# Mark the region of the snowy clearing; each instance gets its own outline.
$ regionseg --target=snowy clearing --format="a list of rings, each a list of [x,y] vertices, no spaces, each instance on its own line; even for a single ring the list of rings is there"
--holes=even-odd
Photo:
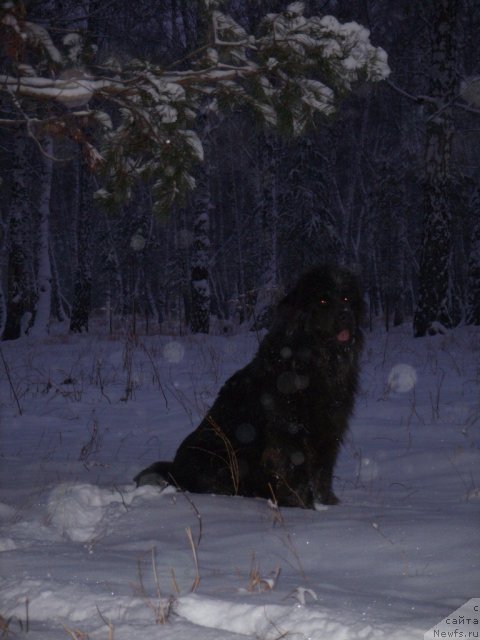
[[[226,378],[247,362],[257,347],[254,334],[231,337],[121,337],[56,335],[44,340],[25,339],[1,345],[4,361],[0,363],[0,525],[0,635],[37,640],[174,640],[221,640],[240,638],[315,640],[421,638],[430,627],[480,592],[480,476],[479,467],[480,399],[480,330],[474,327],[461,328],[445,336],[414,340],[407,325],[386,334],[379,330],[368,336],[362,367],[362,382],[351,430],[336,470],[335,489],[342,504],[317,511],[283,508],[279,511],[264,500],[222,496],[190,495],[149,487],[135,488],[130,478],[154,460],[171,458],[183,437],[194,428]]]

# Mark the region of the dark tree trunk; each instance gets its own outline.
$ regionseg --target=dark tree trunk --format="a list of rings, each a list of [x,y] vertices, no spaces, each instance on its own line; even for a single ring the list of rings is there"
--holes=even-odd
[[[3,335],[3,339],[10,340],[19,338],[25,330],[24,324],[28,315],[32,313],[34,301],[33,270],[33,261],[31,253],[31,240],[28,236],[30,217],[28,191],[28,174],[27,139],[19,133],[15,139],[15,145],[12,174],[13,182],[9,213],[10,217],[7,244],[8,256],[7,279],[7,316]]]
[[[5,328],[7,315],[7,301],[5,296],[3,275],[7,270],[8,261],[6,253],[6,226],[0,219],[0,336],[2,336]]]
[[[77,225],[77,265],[75,278],[74,293],[70,323],[70,331],[77,333],[88,332],[91,307],[92,276],[91,265],[92,217],[91,184],[91,178],[87,168],[80,164],[79,191],[80,198]]]
[[[52,271],[52,317],[60,322],[64,322],[70,315],[70,311],[62,293],[60,282],[60,278],[54,252],[51,248],[50,253],[50,259]]]
[[[257,188],[258,192],[256,199],[257,206],[256,211],[257,223],[262,235],[263,256],[261,266],[260,285],[257,293],[254,312],[254,328],[257,330],[270,327],[272,319],[273,308],[278,300],[278,238],[279,216],[277,161],[278,156],[274,147],[274,137],[267,134],[261,137],[261,145],[259,151],[259,163]]]
[[[36,248],[36,295],[32,321],[29,331],[29,335],[39,338],[49,334],[52,300],[52,282],[50,225],[53,166],[53,140],[49,137],[45,137],[41,142],[43,150],[39,175],[40,189],[37,206],[39,219],[38,224]]]
[[[195,217],[193,227],[193,235],[191,265],[191,303],[190,328],[193,333],[209,333],[211,299],[210,298],[209,271],[210,248],[209,231],[209,223],[210,211],[212,207],[208,175],[203,170],[195,198]]]
[[[466,320],[468,324],[480,325],[480,186],[476,190],[472,200],[472,232],[470,252],[468,264],[467,312],[466,316]]]
[[[432,99],[426,106],[428,117],[426,130],[424,216],[422,251],[420,266],[418,302],[414,317],[414,335],[418,337],[436,333],[455,324],[455,314],[452,287],[451,259],[452,247],[452,184],[450,162],[454,129],[451,110],[447,105],[455,95],[457,86],[456,63],[456,29],[459,0],[437,0],[433,3],[431,75],[429,95]]]

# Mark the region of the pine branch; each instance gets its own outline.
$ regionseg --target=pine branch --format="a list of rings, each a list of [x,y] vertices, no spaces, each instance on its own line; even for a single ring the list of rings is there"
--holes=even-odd
[[[285,12],[267,15],[262,24],[262,36],[252,36],[229,15],[218,10],[218,3],[212,1],[209,6],[211,28],[209,41],[184,58],[191,61],[191,68],[175,70],[181,61],[164,68],[135,60],[123,67],[116,62],[96,68],[102,73],[72,71],[70,51],[65,54],[56,48],[47,30],[26,21],[14,5],[6,4],[0,10],[0,30],[12,37],[43,50],[44,60],[38,62],[38,69],[18,63],[19,55],[12,56],[9,72],[0,74],[0,91],[22,109],[28,135],[44,129],[49,134],[68,136],[82,146],[92,168],[101,167],[106,181],[100,199],[114,203],[125,201],[138,177],[146,177],[153,182],[152,192],[159,206],[170,206],[172,201],[194,187],[193,166],[203,160],[202,144],[193,130],[206,111],[216,110],[218,106],[249,107],[259,116],[263,124],[283,128],[295,135],[300,135],[317,116],[328,116],[334,112],[339,98],[360,80],[380,81],[389,75],[385,51],[370,44],[368,31],[355,23],[343,25],[331,16],[303,17],[304,2],[291,3]],[[113,107],[115,127],[107,115],[92,115],[88,105],[94,100]],[[97,123],[95,131],[104,145],[100,153],[91,141],[89,127]],[[78,50],[83,50],[79,35],[74,34]],[[12,124],[19,125],[18,117],[12,117]],[[81,117],[73,111],[82,107]],[[4,117],[0,124],[8,122]]]

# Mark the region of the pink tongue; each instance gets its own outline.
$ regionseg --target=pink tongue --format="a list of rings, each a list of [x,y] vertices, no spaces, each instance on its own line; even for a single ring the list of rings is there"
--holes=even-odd
[[[345,329],[341,331],[336,337],[339,342],[346,342],[350,340],[350,333],[348,329]]]

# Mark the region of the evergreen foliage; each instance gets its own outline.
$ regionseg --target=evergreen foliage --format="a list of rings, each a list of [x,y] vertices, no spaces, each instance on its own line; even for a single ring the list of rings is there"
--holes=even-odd
[[[181,196],[194,187],[193,166],[204,159],[202,144],[195,130],[196,121],[204,114],[228,105],[236,108],[243,104],[253,108],[267,125],[282,125],[295,134],[300,134],[316,114],[329,115],[334,112],[336,97],[346,93],[358,80],[380,81],[389,75],[386,52],[370,44],[368,31],[355,23],[341,24],[331,16],[305,18],[303,1],[291,3],[284,12],[267,15],[261,23],[261,35],[254,37],[229,15],[217,9],[218,3],[207,0],[205,4],[209,27],[205,40],[199,48],[188,56],[188,67],[178,69],[178,62],[165,66],[134,58],[125,64],[114,58],[83,66],[92,54],[79,33],[64,35],[61,49],[56,46],[48,30],[25,19],[23,5],[5,2],[0,11],[0,22],[9,62],[6,73],[0,74],[0,91],[12,101],[12,121],[18,118],[35,137],[46,132],[70,137],[80,144],[89,166],[102,169],[107,184],[96,194],[105,204],[118,205],[126,201],[139,177],[149,181],[155,208],[164,212]],[[93,142],[89,132],[90,127],[103,131],[101,146]],[[30,48],[38,49],[41,56],[32,60]]]

